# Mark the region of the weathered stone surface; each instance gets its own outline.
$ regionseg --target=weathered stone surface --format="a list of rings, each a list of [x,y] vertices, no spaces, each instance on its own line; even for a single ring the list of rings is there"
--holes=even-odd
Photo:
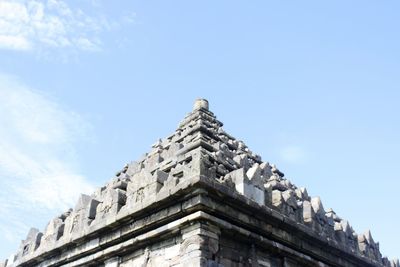
[[[26,239],[21,242],[20,249],[16,255],[15,259],[19,259],[31,254],[39,247],[43,234],[39,230],[35,228],[31,228],[27,235]],[[8,261],[11,263],[14,260],[12,259]]]
[[[60,239],[61,236],[63,235],[65,223],[65,219],[67,216],[67,214],[63,214],[51,220],[48,224],[44,232],[44,234],[42,238],[40,246],[45,247],[49,249],[53,246],[54,246],[55,242]]]
[[[306,201],[303,202],[303,219],[306,224],[308,224],[312,223],[315,217],[315,213],[312,207],[312,206],[311,202],[306,200]]]
[[[120,261],[121,261],[119,257],[113,257],[115,258],[108,259],[104,261],[104,267],[119,267],[120,265]]]

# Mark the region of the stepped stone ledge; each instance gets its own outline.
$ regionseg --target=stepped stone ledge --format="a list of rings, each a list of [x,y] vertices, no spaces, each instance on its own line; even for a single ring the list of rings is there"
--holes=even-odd
[[[246,146],[244,142],[236,139],[224,131],[223,125],[209,109],[209,102],[203,98],[195,101],[192,111],[181,122],[175,132],[166,138],[158,140],[142,158],[126,165],[104,186],[99,188],[91,195],[81,195],[75,207],[52,219],[43,231],[32,228],[16,253],[0,265],[4,266],[118,266],[118,260],[110,258],[97,265],[85,264],[82,257],[82,265],[67,264],[68,259],[78,259],[103,246],[111,250],[113,244],[118,244],[117,240],[129,240],[125,235],[124,228],[115,233],[111,231],[120,226],[135,222],[138,229],[143,226],[138,223],[144,216],[140,211],[151,209],[155,214],[162,209],[156,206],[165,199],[169,199],[187,192],[196,184],[202,184],[196,190],[202,194],[204,199],[226,195],[226,206],[216,206],[206,209],[209,219],[223,209],[229,210],[231,203],[241,203],[255,214],[260,226],[266,224],[266,229],[272,229],[267,220],[263,222],[260,218],[266,214],[274,221],[286,226],[287,233],[295,232],[301,234],[302,239],[322,244],[339,255],[346,255],[357,264],[351,265],[331,262],[326,264],[321,262],[319,266],[381,266],[400,267],[399,260],[390,260],[382,256],[378,242],[374,241],[370,231],[360,234],[356,234],[349,222],[341,218],[331,209],[325,209],[319,197],[311,197],[306,189],[292,184],[275,165],[265,161]],[[284,230],[277,232],[271,230],[269,234],[271,240],[277,240],[289,248],[294,248],[290,237],[286,237]],[[262,260],[258,260],[258,265],[230,265],[222,260],[216,266],[275,266],[259,264]],[[143,262],[148,262],[152,252],[147,247],[142,254]],[[317,252],[305,252],[304,260],[315,257],[322,262],[323,257],[315,256]],[[89,239],[107,231],[111,233],[104,239]],[[254,219],[244,214],[241,219],[250,225]],[[219,246],[210,244],[207,249],[217,251]],[[222,218],[231,224],[234,219]],[[138,263],[125,266],[145,266]],[[174,266],[169,259],[169,264],[158,266]],[[287,263],[281,266],[300,266]],[[204,210],[201,213],[193,213],[205,217]],[[183,203],[178,210],[185,209]],[[153,221],[149,215],[148,222]],[[190,213],[188,208],[186,214]]]

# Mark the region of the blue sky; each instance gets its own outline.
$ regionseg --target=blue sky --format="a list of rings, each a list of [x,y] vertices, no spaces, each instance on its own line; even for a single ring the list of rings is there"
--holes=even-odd
[[[242,140],[265,160],[274,163],[298,186],[306,186],[311,196],[320,196],[326,208],[332,207],[341,217],[348,219],[358,233],[371,229],[374,239],[380,242],[381,252],[391,258],[398,257],[399,221],[400,155],[400,54],[399,19],[400,1],[116,1],[87,0],[75,1],[0,0],[0,149],[0,257],[5,258],[15,251],[31,226],[43,229],[49,220],[74,204],[80,192],[88,193],[108,180],[126,163],[140,157],[159,138],[173,132],[198,97],[208,98],[211,109],[225,125],[227,132]]]

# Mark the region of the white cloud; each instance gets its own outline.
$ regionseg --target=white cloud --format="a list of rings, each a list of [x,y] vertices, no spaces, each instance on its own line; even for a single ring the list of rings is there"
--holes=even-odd
[[[294,163],[298,164],[299,163],[303,163],[307,158],[306,152],[305,151],[302,147],[293,145],[288,145],[290,146],[286,146],[280,149],[279,154],[282,160],[283,160],[290,163]]]
[[[93,187],[79,171],[76,166],[75,146],[79,139],[84,138],[89,129],[88,124],[79,115],[55,102],[49,97],[22,84],[15,78],[0,74],[0,188],[0,211],[2,215],[0,219],[0,240],[7,240],[9,245],[17,239],[23,238],[27,231],[36,218],[45,218],[49,220],[60,212],[74,205],[80,192],[91,193]],[[12,247],[16,250],[18,246],[16,242]]]
[[[101,49],[101,44],[99,36],[101,32],[111,28],[110,23],[105,19],[101,17],[89,16],[80,9],[72,9],[65,1],[59,0],[27,0],[23,1],[15,0],[0,0],[0,48],[16,50],[30,50],[44,48],[69,48],[95,51]]]

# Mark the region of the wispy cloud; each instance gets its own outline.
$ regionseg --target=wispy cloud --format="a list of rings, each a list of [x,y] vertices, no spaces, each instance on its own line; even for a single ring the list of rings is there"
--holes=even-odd
[[[89,15],[81,9],[75,9],[69,6],[66,1],[58,0],[27,0],[23,1],[17,0],[0,0],[0,48],[16,50],[33,50],[43,48],[69,48],[83,50],[97,51],[101,49],[101,41],[99,36],[102,31],[112,28],[112,23],[99,14],[97,15]]]
[[[59,212],[73,206],[80,192],[92,192],[92,186],[84,176],[80,174],[76,161],[75,146],[78,141],[87,135],[89,127],[87,122],[77,114],[53,100],[39,91],[35,91],[21,83],[18,79],[0,74],[0,205],[0,240],[7,240],[8,246],[17,248],[17,238],[23,238],[22,232],[26,233],[27,228],[42,218],[50,219]],[[12,245],[14,241],[16,245]]]
[[[297,164],[302,163],[307,160],[307,155],[306,151],[302,147],[294,145],[287,145],[289,146],[282,147],[279,152],[279,154],[282,160],[287,161],[285,162],[293,163]]]

